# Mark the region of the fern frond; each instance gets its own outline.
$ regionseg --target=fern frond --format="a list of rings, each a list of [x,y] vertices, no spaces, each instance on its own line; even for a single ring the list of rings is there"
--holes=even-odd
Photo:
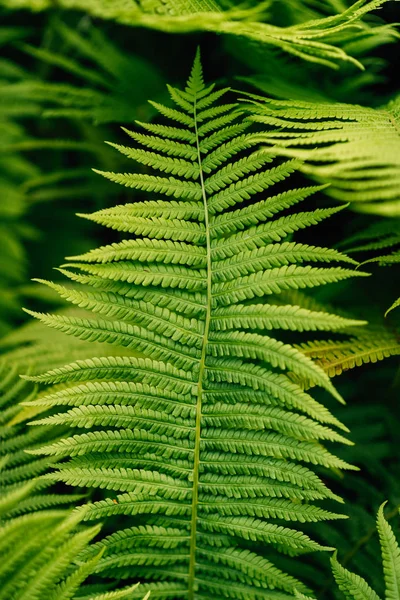
[[[386,105],[376,109],[356,105],[272,100],[249,94],[250,101],[247,107],[253,120],[275,130],[260,135],[259,140],[275,153],[287,157],[294,157],[304,161],[300,169],[321,183],[327,182],[331,184],[326,190],[327,195],[342,201],[353,203],[352,207],[357,211],[395,217],[399,217],[399,203],[398,184],[400,177],[398,157],[400,141],[398,131],[399,98],[396,98]]]
[[[395,600],[399,598],[400,590],[400,552],[399,547],[391,527],[385,518],[383,510],[385,503],[378,509],[377,520],[377,527],[380,541],[385,582],[385,600]],[[353,573],[341,565],[338,561],[335,553],[331,560],[332,571],[336,582],[340,590],[343,594],[346,600],[381,600],[377,594],[362,577]],[[296,592],[296,598],[304,598],[303,594]]]
[[[382,360],[391,356],[396,356],[400,354],[400,347],[398,337],[395,332],[390,332],[383,327],[379,329],[372,329],[365,334],[346,340],[315,341],[300,345],[299,347],[306,356],[316,359],[318,364],[323,368],[330,377],[338,375],[347,370],[364,364],[373,363]]]
[[[331,559],[332,570],[336,582],[339,588],[345,596],[347,598],[353,600],[380,600],[378,596],[367,583],[364,579],[342,567],[335,557]]]
[[[89,0],[60,0],[60,8],[82,10],[94,17],[110,20],[126,25],[137,26],[173,33],[186,33],[192,31],[210,31],[236,37],[244,37],[265,46],[279,49],[301,59],[335,69],[341,64],[350,63],[362,68],[361,62],[346,52],[345,47],[354,41],[354,30],[365,15],[384,4],[388,0],[359,0],[339,14],[318,19],[314,19],[287,27],[280,27],[262,21],[265,10],[265,2],[253,8],[243,9],[235,6],[223,11],[217,2],[199,2],[188,4],[180,2],[128,2],[120,0],[116,3],[110,3],[106,0],[97,1]],[[45,10],[51,8],[51,0],[2,0],[2,5],[14,9],[21,8],[37,10]],[[363,30],[363,37],[373,41],[376,35],[380,39],[382,33],[379,26],[375,28],[371,26]],[[389,39],[397,37],[394,29],[388,29],[385,34]]]
[[[78,340],[65,340],[63,334],[43,335],[43,331],[38,323],[31,323],[2,339],[2,357],[0,361],[0,405],[2,409],[0,420],[0,483],[3,494],[0,510],[7,513],[7,519],[37,511],[44,511],[61,506],[75,506],[84,499],[85,494],[79,493],[75,494],[67,493],[62,489],[52,490],[51,481],[42,478],[54,462],[53,458],[31,456],[28,451],[41,445],[45,440],[57,440],[62,430],[56,426],[49,428],[36,427],[36,431],[27,425],[27,421],[44,411],[40,406],[30,406],[22,409],[19,403],[28,402],[34,403],[38,398],[38,387],[20,378],[19,373],[31,374],[62,363],[67,355],[77,358],[82,351],[87,352],[87,347],[84,343],[82,348]]]
[[[383,511],[384,505],[381,505],[378,512],[377,519],[377,528],[379,535],[381,547],[384,574],[386,591],[386,600],[397,600],[400,596],[400,550],[392,529],[386,520]]]
[[[398,250],[389,255],[380,256],[366,260],[362,264],[374,263],[376,262],[381,266],[389,266],[393,264],[397,264],[400,263],[400,250]]]
[[[132,118],[132,106],[138,107],[143,114],[150,114],[151,109],[147,108],[145,103],[149,94],[158,92],[162,79],[156,68],[140,57],[124,53],[104,35],[100,29],[92,27],[84,32],[68,26],[59,19],[52,22],[52,33],[62,49],[64,43],[72,50],[67,55],[52,48],[34,47],[26,44],[20,46],[24,51],[46,64],[51,65],[57,70],[66,73],[73,82],[57,83],[57,73],[52,81],[26,81],[20,85],[21,96],[29,101],[35,98],[43,107],[44,116],[53,118],[57,117],[76,118],[97,123],[117,122],[130,122]],[[127,80],[137,79],[142,81],[141,89],[133,95]]]
[[[28,377],[29,381],[53,386],[23,404],[36,417],[32,430],[65,427],[65,436],[30,450],[30,455],[64,459],[43,480],[108,491],[84,510],[86,521],[115,515],[136,516],[141,520],[99,541],[93,551],[105,550],[96,567],[98,576],[122,579],[143,579],[154,598],[231,598],[285,597],[296,588],[307,591],[304,585],[269,562],[260,547],[268,544],[289,556],[327,549],[300,530],[280,524],[285,521],[305,523],[341,517],[312,503],[316,499],[340,500],[313,471],[312,464],[335,470],[354,468],[322,445],[324,440],[349,444],[342,432],[348,431],[329,410],[302,388],[308,379],[341,400],[323,369],[295,347],[264,334],[266,329],[333,330],[358,322],[294,306],[269,304],[269,296],[290,289],[308,288],[365,274],[338,266],[318,266],[333,262],[356,263],[337,251],[285,240],[290,233],[334,215],[338,208],[279,215],[320,188],[314,187],[268,196],[269,188],[292,175],[298,163],[291,161],[270,167],[270,156],[254,148],[252,133],[244,133],[249,126],[234,104],[216,104],[224,95],[205,86],[198,52],[185,90],[168,89],[177,108],[152,105],[173,122],[150,130],[151,135],[127,132],[144,150],[123,149],[123,154],[153,167],[157,174],[101,173],[120,184],[163,195],[164,199],[146,200],[104,210],[86,217],[108,227],[133,233],[134,237],[72,258],[60,271],[75,283],[72,289],[51,282],[46,285],[80,308],[95,314],[52,315],[30,312],[44,324],[84,341],[110,344],[110,352],[81,356],[71,362]],[[294,373],[302,383],[291,381]]]
[[[0,543],[3,552],[9,550],[0,568],[0,577],[1,585],[0,598],[4,599],[12,597],[36,600],[42,599],[49,600],[55,597],[70,598],[82,582],[93,570],[100,556],[85,564],[85,568],[77,568],[74,564],[75,559],[88,543],[99,531],[98,526],[85,529],[80,532],[73,531],[82,516],[72,518],[70,513],[63,511],[43,511],[3,521],[0,530]]]
[[[20,379],[18,375],[18,366],[12,366],[8,356],[7,359],[2,358],[0,362],[0,405],[2,409],[0,420],[0,435],[1,439],[0,452],[0,459],[3,463],[0,469],[0,481],[3,495],[0,510],[5,510],[6,505],[10,511],[10,503],[20,506],[27,502],[24,498],[40,487],[35,485],[34,478],[44,473],[53,461],[46,459],[34,459],[25,453],[25,449],[33,448],[44,441],[45,435],[49,433],[40,428],[35,432],[25,426],[16,426],[14,422],[20,410],[18,404],[21,400],[33,401],[37,393],[36,387]],[[58,434],[54,431],[50,437],[54,437]],[[27,484],[31,479],[32,488]]]
[[[390,248],[400,243],[400,236],[399,221],[393,217],[392,219],[378,220],[367,227],[357,232],[341,242],[340,246],[346,248],[346,252],[351,253],[360,252],[364,252],[372,250],[380,250],[386,248]]]
[[[395,265],[400,263],[400,220],[396,218],[376,220],[373,224],[358,232],[349,238],[343,241],[341,245],[346,247],[350,246],[349,252],[353,253],[389,250],[392,254],[380,254],[364,260],[360,265],[377,264],[382,267]],[[386,310],[385,317],[397,306],[396,301]]]
[[[15,495],[0,526],[0,549],[3,559],[0,568],[0,599],[5,600],[11,597],[23,600],[71,600],[83,582],[94,573],[102,556],[102,550],[90,554],[88,550],[89,543],[98,533],[101,527],[97,526],[82,528],[81,524],[83,513],[74,514],[69,511],[55,510],[48,509],[19,516],[13,516],[18,513],[20,502]],[[132,592],[137,589],[136,585],[114,592],[92,595],[91,600],[97,600],[130,597]],[[29,482],[21,489],[28,498],[33,485]]]

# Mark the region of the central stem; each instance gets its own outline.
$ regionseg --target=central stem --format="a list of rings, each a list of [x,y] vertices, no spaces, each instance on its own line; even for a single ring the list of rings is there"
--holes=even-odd
[[[211,315],[211,287],[212,283],[210,231],[206,192],[204,184],[204,177],[202,167],[200,147],[197,124],[197,108],[195,99],[194,106],[194,117],[196,142],[200,181],[202,190],[202,196],[204,205],[206,238],[207,260],[207,298],[205,324],[203,338],[198,380],[198,390],[196,410],[195,440],[193,478],[191,531],[190,544],[189,572],[188,587],[189,592],[188,597],[189,600],[194,600],[195,596],[196,541],[197,541],[197,519],[199,487],[200,449],[203,386],[208,338]]]

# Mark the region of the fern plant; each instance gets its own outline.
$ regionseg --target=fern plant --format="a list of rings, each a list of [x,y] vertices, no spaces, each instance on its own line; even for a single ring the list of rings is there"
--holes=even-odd
[[[195,0],[190,2],[171,0],[114,0],[58,0],[57,8],[81,10],[94,17],[110,20],[125,25],[147,28],[170,33],[185,33],[195,31],[210,31],[236,38],[244,37],[269,49],[277,49],[300,59],[332,68],[337,68],[342,65],[350,64],[363,69],[362,63],[344,48],[348,44],[352,52],[350,41],[356,46],[356,38],[361,37],[361,42],[373,44],[385,42],[388,38],[397,36],[395,29],[386,25],[374,25],[366,28],[362,26],[362,19],[369,13],[385,4],[389,0],[359,0],[336,14],[283,27],[268,22],[269,0],[250,7],[237,6],[235,2],[226,2],[214,0]],[[13,9],[29,9],[37,11],[55,8],[52,0],[0,0],[0,6]]]
[[[338,103],[274,100],[255,95],[249,94],[248,110],[254,120],[267,126],[269,131],[259,138],[273,153],[288,157],[295,157],[304,161],[301,170],[320,183],[329,183],[326,193],[338,200],[352,203],[353,208],[361,212],[385,216],[398,217],[400,213],[398,192],[400,143],[398,122],[399,118],[400,97],[396,96],[387,104],[376,109],[368,107]]]
[[[51,332],[36,321],[1,339],[0,380],[0,553],[2,560],[0,568],[0,599],[5,600],[66,600],[81,598],[87,600],[147,599],[148,595],[138,589],[137,585],[119,586],[116,591],[110,584],[84,583],[93,572],[102,552],[85,561],[84,555],[90,542],[100,531],[100,526],[82,527],[83,512],[73,513],[71,509],[82,503],[87,495],[53,485],[52,480],[42,476],[55,461],[52,457],[39,457],[28,452],[50,441],[59,441],[63,432],[59,426],[34,428],[27,426],[27,420],[39,413],[40,409],[24,408],[18,403],[34,399],[38,393],[37,386],[19,378],[18,373],[33,373],[62,364],[67,354],[71,359],[78,358],[89,349],[89,345],[79,339],[69,338],[58,331]],[[91,353],[95,348],[90,344]]]
[[[53,384],[27,406],[51,409],[51,414],[33,422],[37,425],[72,427],[71,435],[32,452],[64,459],[47,478],[73,485],[106,490],[104,497],[85,507],[85,520],[125,515],[126,528],[117,530],[87,551],[88,557],[104,550],[95,571],[107,577],[141,579],[153,598],[271,598],[285,598],[302,584],[275,566],[269,557],[277,550],[292,556],[327,549],[298,529],[297,524],[341,517],[313,503],[326,498],[340,500],[306,464],[335,469],[353,468],[323,447],[322,441],[348,443],[342,432],[347,430],[330,411],[290,379],[288,371],[323,388],[341,400],[324,371],[299,350],[265,333],[275,329],[295,331],[330,330],[358,325],[357,321],[292,305],[271,305],[267,297],[289,289],[303,289],[364,275],[345,266],[305,266],[301,263],[356,263],[337,251],[283,240],[296,230],[312,225],[337,212],[338,208],[282,214],[320,188],[312,187],[279,191],[264,198],[264,192],[290,175],[297,165],[293,160],[271,167],[269,154],[253,149],[256,139],[235,103],[216,103],[229,90],[204,85],[199,53],[184,91],[168,87],[176,109],[152,103],[172,124],[140,124],[146,132],[126,131],[141,147],[114,145],[121,153],[156,170],[157,175],[101,172],[104,177],[130,188],[167,196],[103,210],[85,217],[116,230],[131,233],[132,237],[74,258],[60,270],[78,286],[71,289],[48,282],[63,298],[101,317],[94,318],[31,313],[53,328],[88,341],[100,341],[129,349],[127,355],[106,355],[77,361],[30,378],[34,382]]]
[[[363,331],[357,332],[347,339],[315,340],[296,345],[306,356],[315,359],[316,363],[331,377],[342,374],[343,372],[365,364],[377,362],[390,357],[400,355],[400,348],[398,332],[395,328],[387,328],[383,325],[374,325],[367,328]]]
[[[56,331],[52,332],[36,321],[21,327],[0,341],[0,466],[0,484],[3,495],[21,494],[25,497],[18,502],[13,510],[8,512],[8,517],[63,505],[74,507],[86,497],[81,491],[77,494],[53,485],[52,481],[41,477],[54,462],[54,458],[38,457],[27,452],[51,441],[57,441],[62,437],[63,429],[57,426],[51,429],[44,427],[35,428],[29,427],[28,422],[40,412],[39,408],[24,407],[22,403],[34,400],[38,393],[38,386],[21,379],[19,375],[33,375],[64,364],[66,357],[72,361],[80,358],[90,352],[102,357],[106,346],[99,344],[89,344]],[[28,482],[32,484],[28,496],[24,491]],[[70,314],[67,310],[61,314]]]
[[[38,167],[14,151],[2,154],[0,169],[0,265],[0,337],[7,333],[13,320],[19,317],[20,309],[20,300],[18,290],[19,285],[23,282],[26,276],[26,258],[24,244],[26,239],[34,236],[33,228],[24,220],[28,208],[26,199],[20,187],[21,180],[37,176],[38,172]],[[3,100],[0,115],[0,130],[2,141],[2,149],[8,146],[19,142],[24,139],[26,133],[22,127],[12,120],[13,113],[11,107]],[[26,34],[25,29],[12,27],[3,27],[0,36],[0,47],[4,50],[3,46],[21,38]],[[1,88],[6,84],[5,77],[21,76],[23,70],[14,65],[14,69],[3,59],[0,63],[0,74]]]
[[[397,600],[400,596],[400,550],[392,529],[385,518],[383,510],[384,505],[380,506],[377,516],[377,529],[379,536],[381,548],[384,577],[386,590],[385,595],[385,600]],[[335,580],[340,590],[343,594],[346,600],[380,600],[380,598],[364,579],[343,567],[338,561],[335,555],[331,560],[332,569]],[[299,600],[312,600],[312,599],[297,591],[296,596]]]
[[[3,493],[0,502],[0,554],[2,558],[0,569],[0,600],[70,600],[78,598],[89,600],[147,599],[137,589],[138,585],[125,587],[116,591],[107,591],[98,593],[89,585],[86,591],[82,583],[90,576],[101,556],[101,552],[88,561],[81,560],[82,553],[101,528],[97,525],[78,529],[83,515],[60,510],[46,510],[17,516],[21,503],[29,504],[29,497],[33,486],[29,482],[22,487],[7,493]]]

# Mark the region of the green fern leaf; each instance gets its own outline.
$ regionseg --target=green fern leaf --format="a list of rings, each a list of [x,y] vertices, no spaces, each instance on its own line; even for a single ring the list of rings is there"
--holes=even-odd
[[[9,502],[10,509],[0,524],[0,549],[3,559],[0,568],[0,599],[5,600],[12,597],[24,600],[72,600],[81,584],[97,569],[104,550],[90,553],[88,543],[98,534],[100,527],[83,528],[81,524],[84,512],[72,514],[68,511],[46,509],[20,516],[13,516],[18,514],[21,497],[14,496]],[[117,591],[104,594],[93,594],[91,600],[130,598],[133,591],[137,589],[137,584]],[[35,485],[30,482],[20,488],[27,500]]]
[[[249,8],[237,7],[235,3],[227,10],[222,10],[220,2],[208,0],[185,2],[180,1],[142,0],[135,2],[120,0],[111,3],[107,0],[58,0],[61,8],[82,10],[93,17],[107,19],[124,25],[139,26],[172,33],[186,33],[192,31],[209,31],[236,37],[242,37],[267,47],[277,48],[298,58],[332,68],[348,63],[361,67],[361,63],[345,51],[346,46],[350,49],[364,16],[383,5],[388,0],[358,0],[354,4],[335,15],[306,21],[287,27],[281,27],[264,22],[266,3]],[[51,8],[51,0],[1,0],[5,7],[16,9],[46,10]],[[370,27],[362,29],[362,38],[374,43],[381,43],[382,27]],[[396,30],[385,27],[386,38],[392,39],[396,37]],[[199,99],[206,95],[198,83],[197,88],[189,85],[190,90],[198,91]],[[211,94],[212,88],[208,88],[206,93]],[[186,96],[180,92],[180,96],[187,100]],[[182,109],[182,103],[177,102],[178,106]],[[67,61],[68,68],[71,61]]]
[[[392,529],[388,522],[385,518],[383,510],[386,502],[379,507],[376,521],[381,547],[384,577],[385,581],[385,600],[397,600],[400,596],[400,550]],[[377,594],[362,577],[353,573],[345,568],[339,563],[335,552],[334,556],[331,559],[331,565],[334,578],[339,588],[346,600],[381,600]],[[295,590],[295,597],[301,600],[314,600],[306,596],[299,590]]]
[[[259,140],[267,145],[271,153],[304,160],[300,169],[312,177],[318,182],[331,184],[325,191],[332,197],[345,202],[351,202],[354,209],[358,211],[380,215],[398,217],[400,213],[398,186],[400,175],[398,156],[400,143],[398,122],[400,99],[397,97],[386,105],[376,109],[356,105],[272,100],[249,94],[250,102],[247,106],[251,116],[255,121],[274,128],[274,133],[260,134]]]
[[[127,132],[144,149],[123,149],[124,154],[171,176],[101,173],[119,184],[163,195],[164,199],[140,201],[85,216],[98,223],[135,236],[72,258],[60,271],[75,283],[73,288],[47,283],[65,299],[90,313],[52,315],[33,313],[43,324],[82,340],[86,347],[95,342],[109,343],[111,352],[83,356],[28,378],[37,383],[54,385],[23,405],[37,415],[32,431],[62,426],[66,435],[29,451],[30,455],[64,459],[43,480],[105,490],[105,495],[85,508],[84,519],[91,520],[120,514],[141,519],[97,542],[90,557],[104,549],[95,570],[100,577],[146,581],[142,589],[154,597],[193,600],[211,598],[284,598],[296,588],[308,592],[302,584],[273,565],[259,548],[269,545],[288,555],[327,549],[296,528],[298,524],[342,517],[313,504],[314,499],[338,499],[312,470],[314,464],[330,469],[354,469],[323,446],[322,441],[350,443],[336,428],[347,431],[331,412],[302,388],[309,379],[341,400],[323,369],[297,349],[264,333],[267,329],[332,330],[361,323],[300,307],[269,304],[269,296],[290,289],[308,288],[365,274],[330,263],[356,264],[340,252],[285,240],[294,231],[317,223],[336,212],[338,208],[279,215],[320,188],[294,190],[267,197],[271,187],[288,178],[298,165],[294,160],[270,167],[270,157],[254,148],[254,135],[245,131],[249,126],[234,104],[216,104],[224,94],[204,85],[199,53],[184,91],[168,88],[177,108],[152,105],[175,123],[148,128],[151,135]],[[301,383],[290,380],[294,373]]]
[[[79,532],[72,531],[81,520],[81,515],[72,516],[66,511],[52,511],[48,510],[4,520],[1,525],[0,546],[4,559],[0,568],[0,579],[1,583],[0,598],[4,600],[11,597],[16,597],[26,600],[51,600],[55,597],[70,599],[80,584],[94,569],[100,556],[95,557],[78,568],[73,564],[76,558],[99,531],[99,526],[83,529]],[[29,494],[30,483],[24,490]]]
[[[398,600],[400,597],[400,550],[393,532],[390,526],[386,520],[383,511],[384,505],[382,505],[378,511],[377,520],[377,527],[379,535],[381,547],[384,574],[385,578],[386,594],[386,600]]]
[[[400,297],[389,307],[390,308],[386,311],[385,316],[387,316],[389,312],[390,312],[396,308],[400,306]]]
[[[359,325],[367,325],[365,321],[357,321],[324,312],[311,311],[300,306],[263,304],[249,304],[245,305],[237,304],[227,307],[221,307],[216,309],[212,318],[211,327],[216,330],[242,329],[280,329],[297,331],[328,330],[338,330]]]
[[[400,354],[400,347],[397,334],[388,330],[384,327],[372,327],[359,336],[351,338],[345,341],[341,340],[316,341],[302,344],[298,347],[308,356],[316,359],[318,363],[326,372],[331,377],[338,375],[345,371],[364,364],[373,363],[382,360],[391,356],[396,356]]]
[[[365,580],[349,571],[340,565],[335,556],[331,560],[331,564],[334,577],[339,588],[348,600],[380,600],[378,595],[370,587]]]

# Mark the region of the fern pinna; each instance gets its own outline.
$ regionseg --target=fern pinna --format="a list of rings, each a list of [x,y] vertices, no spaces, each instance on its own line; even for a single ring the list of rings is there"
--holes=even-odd
[[[271,157],[253,148],[254,138],[236,105],[216,103],[227,91],[205,86],[198,54],[185,90],[168,88],[177,109],[154,104],[161,114],[176,124],[140,124],[146,133],[127,132],[142,148],[115,147],[127,156],[166,175],[101,173],[107,178],[125,186],[168,196],[102,210],[86,218],[134,236],[75,258],[60,270],[77,284],[71,289],[48,283],[74,304],[100,315],[98,319],[35,314],[46,324],[87,340],[105,341],[127,348],[126,354],[80,360],[31,379],[56,385],[30,404],[53,408],[50,415],[35,422],[73,427],[72,435],[42,448],[36,452],[67,458],[51,477],[69,484],[105,489],[104,496],[87,507],[86,520],[123,515],[133,517],[133,523],[96,543],[90,551],[93,555],[105,549],[96,570],[106,577],[140,579],[153,599],[285,598],[296,589],[307,591],[298,581],[275,566],[268,558],[277,550],[293,556],[325,548],[296,528],[282,526],[281,521],[300,523],[340,517],[312,503],[316,499],[337,498],[305,463],[337,469],[350,468],[321,445],[320,440],[349,443],[335,428],[346,430],[334,416],[284,373],[288,371],[324,388],[340,399],[325,372],[297,349],[263,333],[267,330],[336,330],[356,323],[331,314],[268,303],[268,297],[283,290],[317,286],[363,273],[340,267],[303,266],[303,262],[355,261],[336,251],[282,240],[296,230],[316,223],[334,213],[338,208],[271,217],[303,200],[318,188],[294,189],[263,198],[258,195],[294,172],[297,163],[290,161],[267,169]]]

